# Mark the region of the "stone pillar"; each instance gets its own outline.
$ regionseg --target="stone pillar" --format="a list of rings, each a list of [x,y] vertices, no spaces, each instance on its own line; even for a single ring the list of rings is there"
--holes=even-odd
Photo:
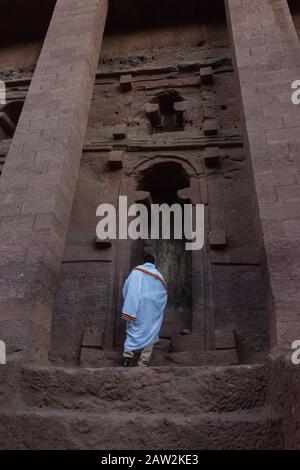
[[[249,163],[253,173],[254,193],[266,280],[267,302],[270,319],[272,345],[290,346],[292,341],[300,338],[300,158],[300,106],[295,106],[291,101],[292,90],[291,85],[294,80],[300,80],[300,46],[288,5],[286,0],[226,0],[228,25],[232,38],[236,70],[240,89],[242,122],[245,142]]]
[[[89,110],[108,7],[108,0],[58,0],[7,159],[0,182],[0,339],[6,341],[8,353],[19,353],[20,357],[29,360],[40,361],[47,358],[50,337],[53,303],[68,227],[87,124]]]

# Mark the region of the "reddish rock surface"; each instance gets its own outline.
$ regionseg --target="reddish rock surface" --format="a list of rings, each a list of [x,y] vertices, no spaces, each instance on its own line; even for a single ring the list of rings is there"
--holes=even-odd
[[[291,82],[300,78],[300,10],[296,0],[218,0],[153,1],[150,12],[148,0],[109,0],[83,0],[27,0],[29,14],[25,15],[21,0],[4,0],[0,22],[0,79],[6,82],[7,103],[0,107],[0,336],[7,344],[8,364],[0,367],[0,446],[4,449],[124,449],[259,449],[300,448],[298,400],[299,372],[291,363],[291,342],[300,338],[299,315],[299,108],[291,103]],[[105,244],[96,239],[96,208],[102,203],[118,204],[119,195],[127,195],[129,205],[137,202],[205,204],[205,247],[199,252],[187,252],[181,240],[135,242],[112,240]],[[155,349],[151,368],[142,371],[135,367],[126,371],[118,367],[124,336],[124,324],[120,317],[122,285],[132,266],[139,264],[144,249],[155,254],[169,287],[169,299],[159,343]],[[86,343],[87,331],[102,332],[95,338]]]

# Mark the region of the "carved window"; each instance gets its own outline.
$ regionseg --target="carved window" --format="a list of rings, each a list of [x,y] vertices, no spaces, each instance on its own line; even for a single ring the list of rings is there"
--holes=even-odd
[[[152,125],[153,133],[173,132],[184,129],[184,114],[187,109],[187,102],[181,97],[179,93],[173,90],[170,90],[159,94],[150,101],[146,106],[146,113]]]

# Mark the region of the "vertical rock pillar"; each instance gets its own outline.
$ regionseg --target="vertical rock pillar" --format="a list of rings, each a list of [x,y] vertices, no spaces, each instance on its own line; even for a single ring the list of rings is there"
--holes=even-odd
[[[300,338],[300,169],[299,161],[300,147],[300,107],[292,103],[292,82],[300,79],[300,46],[288,5],[286,0],[226,0],[226,6],[229,30],[231,34],[237,75],[240,89],[242,122],[248,161],[252,169],[254,185],[253,189],[265,272],[268,310],[270,318],[272,345],[291,346],[292,341]]]
[[[71,211],[87,124],[89,110],[108,7],[108,0],[58,0],[15,134],[0,181],[0,339],[6,342],[8,354],[17,353],[26,360],[40,361],[47,359],[50,336],[53,304]]]

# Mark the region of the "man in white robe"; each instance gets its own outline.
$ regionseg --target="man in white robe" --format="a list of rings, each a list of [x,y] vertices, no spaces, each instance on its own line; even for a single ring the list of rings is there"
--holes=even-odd
[[[136,351],[141,351],[138,366],[148,366],[150,361],[154,345],[159,341],[159,333],[162,325],[164,312],[167,302],[167,287],[163,277],[160,272],[156,269],[154,256],[149,255],[145,255],[144,260],[144,264],[134,268],[124,284],[123,293],[124,302],[122,312],[122,317],[126,322],[126,338],[122,362],[122,367],[129,367],[131,359],[133,358]]]

